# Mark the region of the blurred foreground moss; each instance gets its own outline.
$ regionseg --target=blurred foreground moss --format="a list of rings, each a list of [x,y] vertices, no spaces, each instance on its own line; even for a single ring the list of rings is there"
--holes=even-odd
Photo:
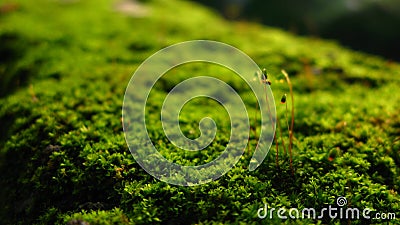
[[[95,224],[141,224],[158,223],[173,224],[248,223],[283,222],[279,220],[268,221],[257,218],[257,210],[267,204],[271,207],[313,207],[320,209],[328,204],[335,205],[337,196],[345,196],[350,207],[369,208],[377,212],[400,212],[400,140],[400,65],[373,56],[347,50],[332,42],[295,36],[278,30],[242,22],[228,23],[211,12],[192,3],[181,1],[143,1],[141,14],[119,12],[114,1],[42,1],[7,1],[1,3],[0,26],[0,135],[0,187],[0,221],[6,224],[86,223]],[[141,62],[156,51],[171,44],[191,39],[209,39],[221,41],[236,46],[249,55],[261,66],[268,68],[275,97],[289,91],[280,81],[279,71],[283,68],[291,75],[296,102],[294,157],[295,177],[291,176],[287,157],[280,148],[280,169],[276,168],[273,148],[261,167],[251,173],[246,168],[255,144],[254,136],[250,143],[250,150],[233,169],[217,181],[194,187],[178,187],[159,182],[146,173],[134,160],[125,143],[121,123],[121,110],[124,91],[132,73]],[[169,159],[184,163],[197,163],[199,159],[207,161],[215,157],[230,139],[225,114],[218,114],[219,108],[200,100],[188,106],[181,119],[185,122],[182,131],[196,138],[197,121],[208,113],[216,113],[215,119],[222,129],[215,142],[204,155],[185,155],[183,160],[161,132],[158,113],[150,114],[148,128],[153,141]],[[203,72],[187,66],[180,72],[162,78],[150,97],[149,110],[157,111],[170,87],[181,80]],[[226,81],[244,96],[251,116],[255,110],[254,101],[240,79],[230,78]],[[346,223],[349,221],[324,218],[323,223]],[[210,66],[206,73],[215,74],[224,72]],[[277,109],[283,118],[284,108],[277,101]],[[318,223],[311,220],[297,220],[298,223]],[[354,223],[372,222],[355,219]]]

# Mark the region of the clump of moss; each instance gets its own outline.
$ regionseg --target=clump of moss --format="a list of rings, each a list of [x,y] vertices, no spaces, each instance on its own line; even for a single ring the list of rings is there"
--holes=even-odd
[[[77,1],[66,4],[58,1],[39,0],[34,2],[18,1],[18,7],[13,11],[0,15],[0,38],[7,41],[7,46],[1,48],[0,78],[2,86],[0,104],[0,187],[0,221],[10,224],[87,222],[91,224],[205,223],[264,223],[257,216],[257,210],[266,203],[273,207],[322,207],[326,204],[335,204],[336,197],[345,196],[351,206],[363,208],[368,207],[379,212],[399,212],[400,164],[398,147],[400,131],[399,102],[400,65],[376,57],[347,50],[331,42],[297,37],[278,30],[242,22],[228,23],[209,11],[192,3],[180,1],[146,2],[150,12],[148,17],[135,18],[112,11],[112,1]],[[255,144],[254,138],[250,140],[250,149],[236,166],[217,181],[194,187],[176,187],[156,180],[145,172],[134,160],[125,143],[121,123],[121,110],[124,91],[132,72],[147,57],[162,47],[189,39],[212,39],[232,44],[247,53],[260,65],[267,67],[274,80],[273,92],[278,96],[289,92],[279,76],[282,67],[290,74],[296,101],[293,149],[293,165],[295,172],[292,177],[288,158],[280,158],[280,169],[275,168],[275,157],[271,153],[257,171],[249,172],[247,166]],[[164,78],[158,83],[147,108],[156,111],[170,85],[199,71],[188,67],[171,80]],[[172,146],[167,143],[158,122],[149,122],[148,127],[151,137],[167,156],[181,162],[196,163],[196,157],[190,156],[184,160],[171,153]],[[254,98],[238,77],[226,81],[242,94],[251,116],[256,111]],[[189,111],[196,107],[196,113],[183,115],[184,131],[195,136],[189,129],[200,116],[217,110],[205,107],[187,106]],[[229,131],[218,136],[215,144],[201,157],[206,161],[214,157],[229,140]],[[277,107],[278,113],[284,118],[285,108]],[[156,121],[158,114],[150,114],[150,121]],[[209,74],[215,74],[219,70],[210,67]],[[217,120],[227,124],[221,115]],[[229,130],[222,124],[222,130]],[[306,220],[300,222],[318,222]]]

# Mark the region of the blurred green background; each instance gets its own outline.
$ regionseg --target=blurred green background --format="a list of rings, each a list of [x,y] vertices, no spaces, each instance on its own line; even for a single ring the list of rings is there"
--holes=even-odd
[[[318,0],[299,1],[295,0],[268,1],[258,0],[224,0],[220,1],[204,0],[196,0],[196,1],[212,7],[220,12],[225,18],[235,20],[249,20],[262,23],[269,26],[279,27],[300,35],[315,36],[324,38],[337,40],[342,44],[351,48],[369,53],[381,55],[388,59],[400,61],[400,1],[396,0],[338,0],[334,1]]]

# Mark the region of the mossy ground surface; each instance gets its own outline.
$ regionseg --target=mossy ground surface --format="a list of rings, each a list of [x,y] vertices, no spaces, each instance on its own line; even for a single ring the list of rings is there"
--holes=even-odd
[[[0,18],[0,161],[0,221],[5,224],[72,224],[84,221],[94,224],[147,224],[152,223],[175,224],[282,223],[281,219],[259,220],[256,211],[266,203],[271,207],[299,208],[312,207],[319,209],[329,204],[335,206],[337,197],[345,196],[350,207],[367,208],[379,212],[400,214],[400,65],[377,57],[345,49],[332,42],[295,36],[282,31],[243,22],[228,23],[213,13],[190,2],[172,0],[164,1],[145,1],[140,16],[132,16],[115,11],[115,2],[109,0],[87,1],[39,0],[35,1],[7,0],[1,3]],[[135,162],[125,142],[121,121],[121,110],[125,89],[132,74],[142,61],[161,48],[191,39],[208,39],[220,41],[236,46],[254,59],[257,64],[269,70],[273,93],[277,98],[277,114],[284,119],[284,107],[278,103],[281,95],[288,92],[287,84],[281,82],[280,70],[285,69],[291,77],[294,86],[295,106],[295,119],[293,151],[294,176],[289,167],[289,160],[280,145],[279,169],[276,167],[274,147],[259,169],[251,172],[247,169],[256,141],[252,133],[249,148],[236,166],[217,181],[194,187],[173,186],[159,181],[149,175]],[[195,138],[198,134],[197,123],[206,115],[212,114],[220,129],[214,143],[202,154],[177,154],[162,132],[158,111],[168,90],[180,81],[196,75],[212,75],[227,72],[217,66],[195,65],[179,68],[162,78],[153,91],[148,104],[149,115],[148,132],[165,157],[180,163],[190,165],[209,161],[219,154],[229,140],[229,123],[221,107],[205,99],[197,99],[182,110],[182,132]],[[255,103],[247,86],[243,86],[241,79],[229,77],[226,81],[242,94],[251,116],[255,111]],[[355,220],[350,221],[326,218],[322,220],[287,220],[294,223],[383,223],[388,221],[378,220],[367,221]],[[400,223],[398,219],[388,222]]]

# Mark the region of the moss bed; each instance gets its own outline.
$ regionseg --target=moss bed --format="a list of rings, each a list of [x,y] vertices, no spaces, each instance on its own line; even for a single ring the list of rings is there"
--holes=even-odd
[[[279,30],[245,22],[227,22],[211,11],[193,3],[175,0],[161,1],[141,1],[139,10],[121,12],[121,3],[108,0],[69,1],[41,0],[34,1],[6,0],[0,3],[0,132],[0,221],[4,224],[259,224],[271,223],[328,224],[400,223],[398,219],[388,221],[384,220],[310,219],[299,220],[259,219],[256,212],[267,203],[269,207],[299,208],[312,207],[319,209],[327,205],[335,205],[339,196],[347,197],[348,207],[369,208],[374,212],[393,213],[400,217],[400,65],[375,56],[349,50],[331,41],[300,37]],[[183,187],[166,184],[150,176],[135,162],[125,142],[121,121],[121,110],[125,89],[132,74],[142,61],[160,49],[179,42],[194,39],[207,39],[221,41],[237,47],[254,59],[257,64],[268,69],[275,97],[288,92],[287,84],[281,83],[280,69],[285,69],[291,77],[295,96],[295,119],[293,151],[294,176],[290,170],[288,157],[280,145],[279,169],[276,165],[274,147],[258,170],[250,172],[247,167],[256,143],[251,133],[248,149],[237,165],[218,180],[199,186]],[[148,132],[160,150],[167,158],[186,164],[207,161],[218,155],[229,139],[229,128],[221,109],[203,99],[199,99],[185,108],[181,118],[184,123],[183,132],[196,137],[197,121],[210,112],[215,114],[215,120],[221,127],[215,141],[203,155],[183,155],[174,153],[174,148],[162,133],[157,112],[168,90],[180,81],[195,74],[200,75],[224,72],[220,67],[195,65],[180,68],[174,75],[162,77],[153,91],[147,108],[155,112],[149,116]],[[249,91],[239,78],[232,78],[226,81],[245,97]],[[255,112],[254,99],[250,98],[246,100],[250,114]],[[278,98],[276,111],[283,118],[285,111]]]

